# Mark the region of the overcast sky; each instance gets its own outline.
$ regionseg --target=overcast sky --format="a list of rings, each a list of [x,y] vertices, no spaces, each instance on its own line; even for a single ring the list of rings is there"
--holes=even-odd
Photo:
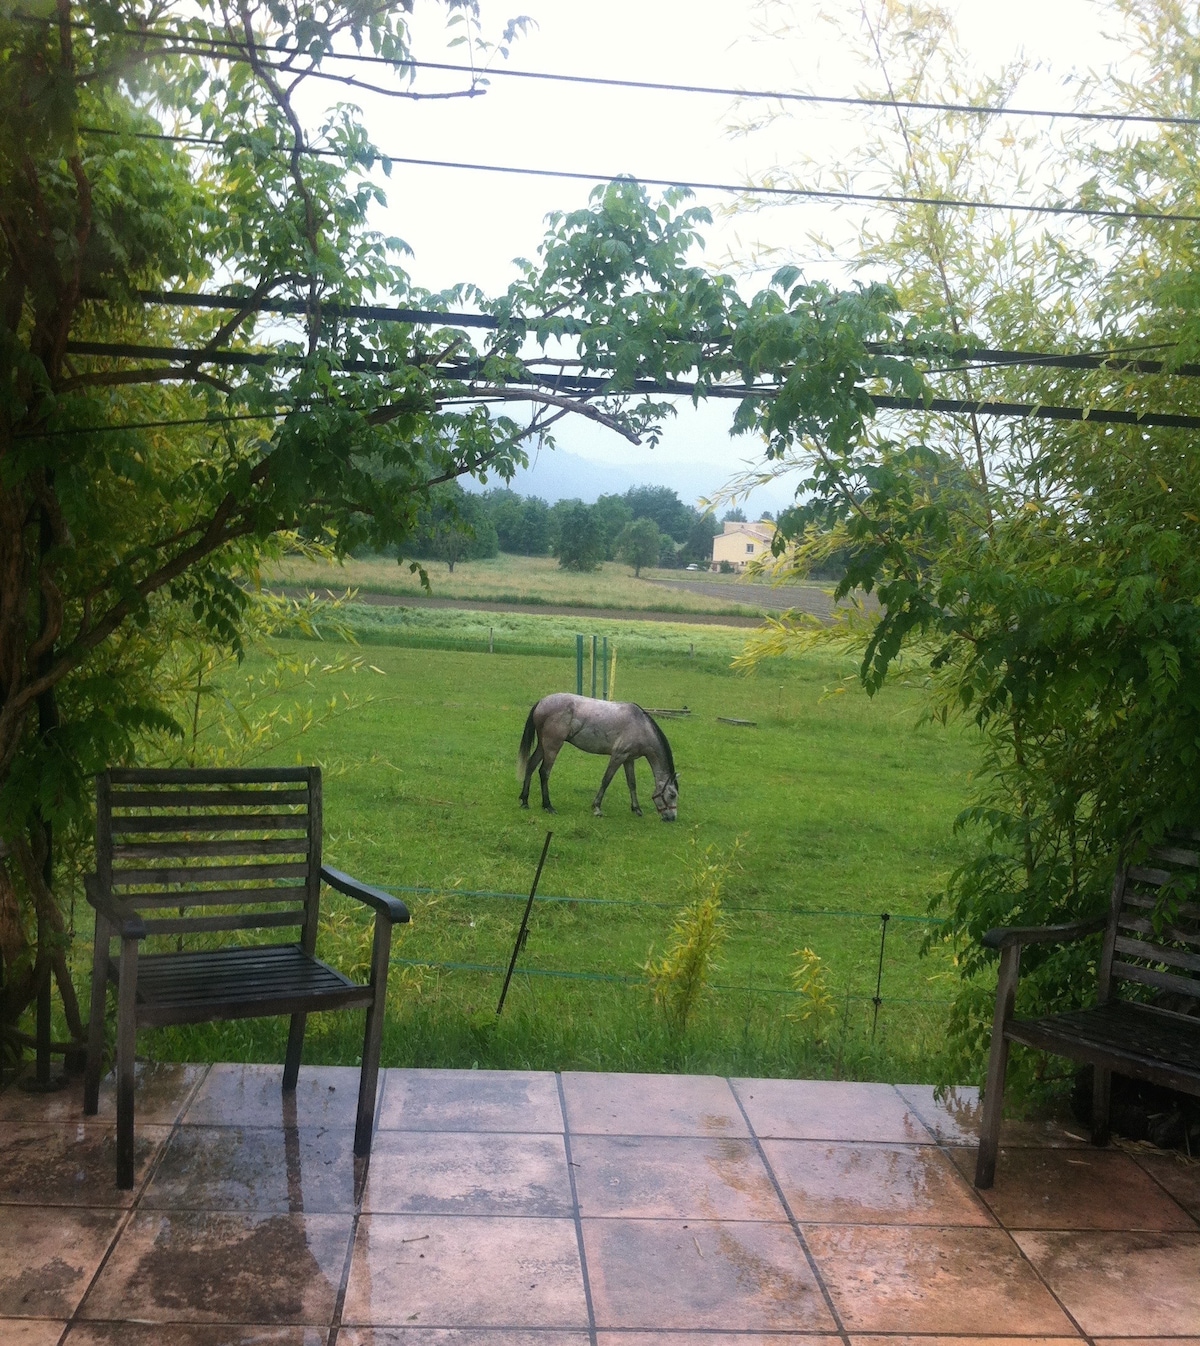
[[[379,148],[401,156],[738,183],[758,180],[775,163],[793,163],[804,154],[835,169],[841,155],[863,132],[862,113],[852,109],[804,108],[770,131],[739,137],[730,132],[739,114],[733,101],[720,97],[598,89],[496,77],[486,96],[470,100],[416,102],[359,98]],[[800,34],[786,41],[763,34],[761,6],[746,0],[481,0],[484,34],[498,34],[507,18],[527,13],[537,25],[515,43],[507,64],[513,68],[679,83],[851,93],[862,73],[828,26],[815,21],[816,0],[796,0]],[[390,205],[380,224],[412,246],[412,278],[434,290],[467,280],[497,294],[514,278],[513,258],[534,255],[549,211],[585,205],[589,188],[583,183],[397,166],[386,186]],[[693,411],[687,403],[656,450],[635,448],[588,423],[563,422],[555,429],[561,451],[557,470],[539,465],[518,486],[552,496],[566,493],[563,469],[583,458],[593,469],[579,491],[586,498],[627,478],[672,484],[689,501],[710,494],[735,475],[756,446],[727,435],[732,404]],[[962,0],[956,6],[962,39],[982,71],[1023,54],[1035,64],[1019,91],[1025,105],[1069,107],[1073,95],[1062,83],[1073,70],[1104,67],[1122,55],[1121,46],[1104,36],[1100,9],[1089,0]],[[715,221],[706,254],[710,263],[742,264],[765,248],[779,261],[805,250],[809,230],[846,233],[855,223],[853,209],[796,203]],[[448,50],[443,7],[434,0],[417,0],[413,26],[418,59],[460,61],[464,48]],[[778,485],[756,492],[749,507],[779,509],[791,492]],[[456,76],[422,74],[417,89],[454,88]],[[717,213],[730,198],[702,192],[697,198]],[[860,0],[825,0],[856,16]]]

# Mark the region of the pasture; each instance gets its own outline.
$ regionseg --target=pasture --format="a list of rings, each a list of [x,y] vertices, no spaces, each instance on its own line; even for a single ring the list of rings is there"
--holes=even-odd
[[[710,582],[719,579],[728,590],[728,599],[661,586],[653,581],[664,579],[676,584],[689,578],[689,571],[645,569],[638,579],[624,562],[604,562],[595,572],[583,573],[562,570],[553,557],[530,557],[501,554],[493,558],[458,562],[451,573],[444,562],[424,562],[434,597],[594,608],[747,615],[757,613],[763,584],[735,576],[696,575]],[[426,592],[406,562],[380,558],[352,559],[332,566],[292,557],[277,564],[267,573],[269,582],[318,588],[351,589],[404,596],[420,596]]]
[[[385,1064],[717,1071],[920,1079],[932,1076],[953,975],[948,951],[918,958],[927,901],[960,855],[951,822],[968,794],[973,747],[962,731],[919,725],[920,694],[896,684],[872,700],[843,686],[854,665],[831,654],[778,661],[749,678],[727,667],[746,634],[737,630],[613,622],[604,628],[620,645],[617,696],[651,707],[688,705],[691,717],[661,721],[673,745],[681,783],[679,823],[663,825],[648,807],[650,771],[638,764],[645,818],[632,816],[622,776],[612,783],[601,819],[589,808],[606,761],[565,747],[550,782],[557,816],[518,808],[514,758],[526,714],[539,695],[574,684],[573,642],[560,619],[521,616],[510,635],[526,654],[392,645],[377,627],[361,652],[372,667],[316,680],[317,698],[350,697],[347,710],[271,752],[270,761],[318,760],[326,769],[326,859],[341,869],[402,893],[414,916],[394,942]],[[740,839],[739,862],[723,893],[728,936],[706,1004],[682,1038],[672,1038],[640,977],[650,949],[662,949],[687,890],[688,857],[711,846],[726,856]],[[175,1059],[282,1059],[283,1024],[252,1022],[146,1034],[144,1048]],[[349,970],[362,969],[368,921],[353,905],[329,895],[321,952]],[[554,833],[526,948],[500,1023],[493,1012],[522,904],[546,828]],[[306,1060],[353,1062],[358,1054],[359,1019],[320,1015],[310,1022]],[[807,1001],[793,992],[794,953],[807,947],[822,959],[825,1008],[802,1019]],[[888,930],[878,1031],[870,1035],[882,911],[896,916]],[[476,623],[477,614],[441,612],[425,616]],[[753,728],[721,724],[718,715],[757,721]]]

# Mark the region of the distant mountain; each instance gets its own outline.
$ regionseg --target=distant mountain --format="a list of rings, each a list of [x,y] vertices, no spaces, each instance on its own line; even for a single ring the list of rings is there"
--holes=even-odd
[[[536,495],[551,503],[561,499],[577,498],[592,504],[602,494],[622,494],[632,487],[644,484],[667,486],[674,489],[684,503],[692,504],[720,489],[727,479],[705,462],[694,466],[647,457],[645,461],[633,466],[599,463],[558,448],[542,451],[532,458],[530,466],[517,471],[510,488],[523,495]],[[790,493],[784,487],[754,492],[751,507],[776,511],[790,503]],[[464,478],[464,488],[473,491],[487,490],[505,483],[491,477],[486,487]]]

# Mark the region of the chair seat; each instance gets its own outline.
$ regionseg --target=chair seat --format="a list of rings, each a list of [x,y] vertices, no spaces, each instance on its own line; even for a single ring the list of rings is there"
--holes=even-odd
[[[372,1000],[372,988],[356,984],[295,944],[258,946],[144,956],[138,959],[137,992],[137,1019],[139,1024],[158,1025],[277,1015],[367,1004]]]
[[[1004,1030],[1006,1038],[1034,1048],[1085,1061],[1129,1075],[1152,1080],[1200,1096],[1200,1020],[1132,1002],[1115,1000],[1100,1006],[1029,1020],[1011,1020]]]

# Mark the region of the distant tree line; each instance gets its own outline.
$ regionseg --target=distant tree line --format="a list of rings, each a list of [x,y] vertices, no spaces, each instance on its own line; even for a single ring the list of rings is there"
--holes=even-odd
[[[456,482],[436,490],[404,552],[418,560],[445,560],[451,572],[458,560],[481,559],[503,553],[533,556],[554,555],[562,568],[589,572],[608,559],[629,563],[638,575],[643,567],[675,568],[692,564],[709,564],[713,539],[722,527],[715,517],[683,502],[669,487],[644,485],[631,488],[622,495],[602,495],[591,506],[578,499],[561,500],[552,505],[537,496],[525,496],[504,487],[477,494],[465,492]],[[726,518],[740,517],[740,511],[730,511]]]

